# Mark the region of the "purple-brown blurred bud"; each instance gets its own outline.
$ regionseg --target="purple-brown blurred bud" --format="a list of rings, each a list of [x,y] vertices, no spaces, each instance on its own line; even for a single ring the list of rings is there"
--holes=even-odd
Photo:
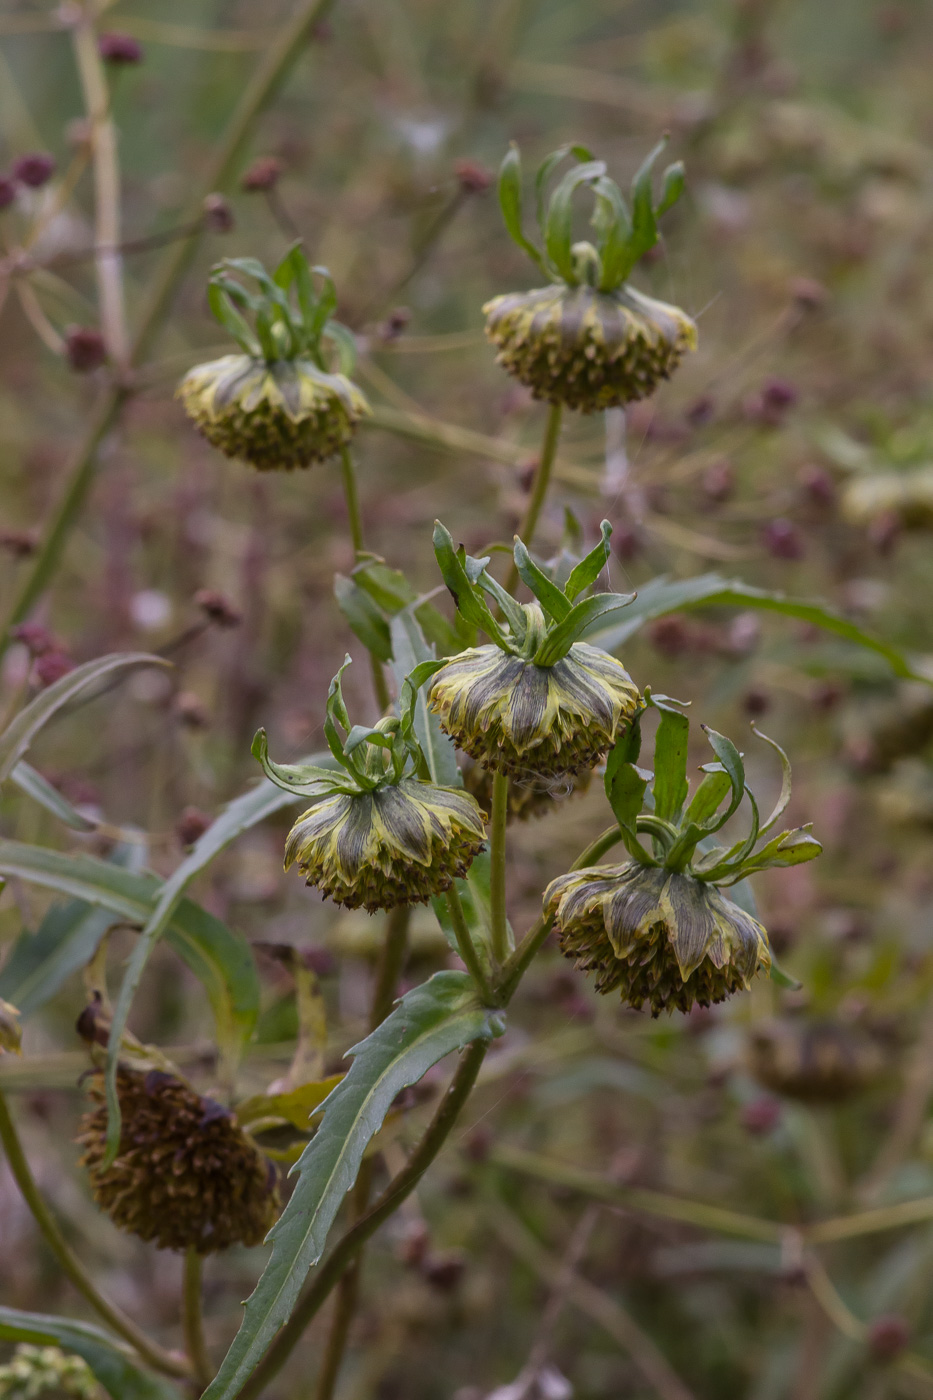
[[[410,323],[411,313],[407,307],[401,306],[392,310],[378,329],[377,333],[380,339],[385,342],[392,342],[398,339]]]
[[[44,153],[30,153],[18,158],[13,164],[12,173],[14,180],[31,188],[39,188],[45,185],[51,178],[56,168],[56,162],[51,155]]]
[[[35,666],[35,676],[43,686],[49,686],[76,668],[75,664],[67,654],[59,650],[49,650],[39,657]]]
[[[211,824],[212,820],[210,816],[194,806],[186,806],[182,812],[176,823],[175,832],[181,846],[187,849],[195,843]]]
[[[57,645],[51,633],[41,624],[33,622],[24,622],[12,628],[10,634],[13,639],[22,643],[33,657],[38,657],[57,649]]]
[[[197,730],[207,728],[210,722],[210,717],[207,707],[200,697],[192,692],[184,691],[175,696],[174,707],[175,714],[181,724],[190,729]]]
[[[778,1100],[765,1096],[761,1096],[743,1105],[740,1116],[740,1122],[745,1131],[751,1135],[758,1136],[768,1133],[777,1125],[781,1116],[781,1106]]]
[[[78,373],[87,373],[101,366],[107,359],[106,341],[100,331],[92,327],[72,326],[65,332],[65,354],[71,368]]]
[[[462,1280],[466,1265],[465,1257],[458,1251],[445,1251],[444,1253],[430,1254],[422,1261],[421,1272],[426,1281],[439,1292],[447,1293],[453,1292]]]
[[[281,163],[276,157],[268,156],[257,159],[246,171],[241,178],[241,189],[246,192],[264,192],[273,189],[279,181],[282,171]]]
[[[821,507],[829,507],[835,504],[836,498],[836,488],[834,479],[830,473],[818,465],[811,464],[803,467],[798,475],[798,481],[803,491],[812,503]]]
[[[467,194],[482,193],[493,183],[495,176],[493,172],[476,160],[469,158],[465,158],[455,161],[454,166],[454,172],[462,191]]]
[[[735,474],[731,463],[725,458],[710,465],[703,474],[701,481],[701,488],[704,495],[709,501],[718,504],[727,500],[733,494],[735,483]]]
[[[763,716],[770,707],[770,698],[766,691],[752,686],[745,693],[742,699],[742,707],[746,714],[753,718]]]
[[[768,522],[762,531],[762,542],[773,557],[788,560],[798,560],[803,557],[804,547],[799,532],[792,522],[784,518],[778,518]]]
[[[789,288],[792,297],[802,308],[811,309],[817,309],[825,305],[829,297],[829,292],[823,284],[812,278],[800,276],[792,279]]]
[[[100,34],[98,40],[98,51],[103,61],[114,65],[135,65],[143,61],[143,51],[137,40],[126,32],[109,31]]]
[[[25,558],[34,553],[38,546],[38,537],[34,532],[26,530],[0,530],[0,549],[5,550],[15,558]]]
[[[16,198],[16,184],[14,180],[6,175],[0,175],[0,210],[13,204]]]
[[[684,416],[688,423],[697,428],[705,426],[713,420],[716,410],[716,403],[714,397],[708,395],[702,395],[689,405],[685,411]]]
[[[672,659],[681,655],[691,648],[691,640],[688,625],[680,616],[667,616],[656,620],[648,629],[650,642],[662,655]]]
[[[910,1332],[905,1319],[895,1315],[877,1317],[868,1325],[868,1345],[871,1355],[877,1360],[891,1360],[897,1357],[908,1345],[910,1338]]]
[[[218,590],[208,589],[201,589],[194,596],[194,604],[201,609],[212,623],[224,628],[237,627],[242,621],[242,613],[228,597]]]
[[[205,227],[214,232],[221,234],[231,232],[235,226],[235,221],[233,213],[225,196],[217,192],[207,194],[203,202],[203,219]]]

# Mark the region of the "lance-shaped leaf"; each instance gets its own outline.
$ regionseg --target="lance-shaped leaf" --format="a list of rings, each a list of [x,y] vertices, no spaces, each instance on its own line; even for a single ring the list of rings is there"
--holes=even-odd
[[[655,772],[653,788],[656,816],[665,821],[677,822],[688,793],[688,784],[686,775],[689,737],[689,719],[681,711],[666,703],[659,697],[652,697],[652,705],[658,710],[660,718],[655,744]]]
[[[337,573],[334,580],[334,592],[337,603],[350,628],[371,654],[381,662],[391,661],[391,644],[388,624],[382,612],[369,594],[352,579]]]
[[[743,861],[736,878],[743,878],[751,873],[773,867],[786,867],[804,863],[819,856],[823,850],[821,844],[811,833],[808,825],[780,833],[753,855]]]
[[[305,763],[291,764],[279,764],[270,759],[266,731],[260,728],[254,737],[250,751],[260,764],[267,778],[296,798],[323,798],[340,789],[343,770],[336,766],[329,768],[316,764]],[[348,790],[353,784],[344,783]]]
[[[97,823],[89,819],[80,812],[34,768],[23,759],[13,769],[9,778],[21,791],[70,828],[82,832],[94,831]]]
[[[0,1307],[0,1339],[9,1342],[18,1342],[41,1346],[57,1346],[68,1353],[79,1356],[85,1361],[99,1383],[113,1400],[180,1400],[181,1393],[175,1386],[140,1369],[120,1342],[95,1325],[66,1318],[22,1311],[9,1307]]]
[[[657,219],[665,213],[679,200],[685,188],[685,171],[683,163],[679,161],[667,167],[663,177],[661,198],[654,211]]]
[[[565,596],[572,601],[582,592],[594,583],[608,562],[611,554],[609,542],[613,530],[609,520],[602,520],[600,527],[601,541],[571,571],[564,588]]]
[[[654,148],[645,159],[635,176],[632,185],[632,235],[627,249],[631,268],[657,241],[657,228],[652,189],[652,168],[657,158],[667,143],[666,136]]]
[[[536,663],[543,666],[553,665],[567,655],[574,643],[604,614],[613,613],[637,596],[608,593],[594,595],[575,605],[559,624],[552,629],[534,657]]]
[[[0,996],[14,1003],[25,1017],[30,1016],[55,995],[72,975],[88,964],[108,931],[120,921],[120,916],[108,909],[93,906],[82,900],[72,900],[65,904],[52,904],[35,933],[24,931],[16,941],[0,974]]]
[[[524,543],[516,535],[514,549],[514,558],[516,567],[521,578],[537,599],[548,616],[556,622],[562,621],[571,611],[572,604],[564,592],[555,585],[533,561]]]
[[[675,581],[660,576],[645,584],[631,603],[620,604],[617,615],[608,610],[588,628],[583,639],[608,651],[616,651],[649,622],[674,612],[712,606],[740,607],[772,612],[813,624],[883,657],[896,675],[930,682],[930,677],[899,649],[873,636],[823,604],[789,597],[781,592],[761,589],[737,579],[730,580],[713,573]]]
[[[274,1334],[288,1318],[310,1268],[320,1258],[331,1225],[345,1195],[355,1181],[366,1146],[379,1129],[397,1093],[418,1081],[437,1061],[479,1039],[487,1040],[503,1032],[502,1014],[481,1007],[468,974],[447,971],[409,992],[382,1025],[351,1051],[353,1066],[325,1103],[322,1125],[293,1170],[299,1179],[284,1213],[271,1232],[272,1257],[246,1306],[244,1320],[216,1378],[206,1391],[202,1400],[232,1400],[260,1360]]]
[[[436,716],[429,711],[422,683],[442,664],[435,660],[411,608],[406,608],[393,617],[391,624],[394,675],[401,695],[410,676],[414,681],[413,688],[415,692],[411,710],[413,727],[432,781],[443,786],[460,786],[462,782],[452,741],[441,730]]]
[[[501,646],[505,642],[502,630],[493,617],[482,595],[482,591],[470,579],[459,553],[454,547],[452,537],[440,522],[436,520],[433,537],[434,551],[443,578],[459,612],[473,625],[480,628],[494,641]]]
[[[714,831],[719,830],[738,808],[745,790],[745,773],[741,755],[731,740],[706,725],[702,725],[712,748],[728,777],[732,790],[731,800],[725,812],[710,829]]]
[[[114,671],[148,665],[168,665],[162,658],[144,653],[120,653],[105,656],[79,666],[42,691],[33,701],[17,714],[0,736],[0,783],[7,779],[27,751],[33,739],[49,720],[89,685]]]
[[[605,175],[606,171],[605,163],[601,161],[589,161],[566,173],[551,198],[545,224],[545,241],[548,258],[564,280],[572,284],[578,281],[574,267],[572,252],[573,195],[581,184],[589,183]]]
[[[544,273],[549,273],[544,259],[538,249],[525,236],[523,228],[523,204],[521,162],[517,146],[512,143],[500,167],[498,183],[499,203],[507,231],[512,238]]]

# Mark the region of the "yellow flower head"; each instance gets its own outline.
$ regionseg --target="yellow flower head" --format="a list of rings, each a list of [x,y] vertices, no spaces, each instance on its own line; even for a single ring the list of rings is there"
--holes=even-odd
[[[308,881],[340,905],[373,911],[426,900],[450,888],[454,879],[465,875],[475,856],[483,849],[485,834],[483,815],[474,799],[465,792],[410,778],[363,793],[335,795],[308,810],[297,820],[288,836],[285,854],[286,870],[295,862]]]
[[[765,928],[715,888],[689,875],[635,864],[585,869],[555,879],[545,892],[545,907],[555,918],[563,951],[582,970],[596,973],[596,990],[604,994],[618,989],[624,1002],[639,1010],[646,1003],[655,1017],[663,1010],[689,1011],[693,1005],[710,1006],[749,986],[758,971],[770,969],[771,957]]]
[[[521,166],[514,145],[502,163],[499,184],[500,203],[508,232],[553,284],[529,292],[500,294],[485,306],[487,336],[498,349],[497,361],[542,399],[588,413],[624,404],[650,395],[661,380],[669,377],[686,352],[696,348],[697,330],[694,321],[679,308],[643,295],[628,284],[628,276],[642,255],[658,242],[657,220],[679,197],[685,180],[681,164],[670,165],[664,174],[661,200],[655,205],[651,180],[652,166],[665,142],[653,149],[633,180],[630,209],[605,166],[581,146],[564,147],[548,156],[538,172],[538,222],[543,246],[539,249],[523,232]],[[582,188],[593,195],[595,242],[571,242],[573,196]],[[556,187],[545,210],[544,195],[551,172],[570,153],[577,162]]]
[[[347,445],[361,417],[371,411],[364,395],[349,377],[356,359],[352,334],[331,317],[337,301],[333,283],[325,268],[312,270],[323,282],[319,290],[302,250],[295,246],[286,255],[271,277],[255,259],[224,260],[212,273],[207,293],[213,313],[243,351],[194,367],[182,380],[176,393],[197,429],[227,456],[244,458],[259,470],[293,470],[330,457]],[[231,271],[259,284],[259,294],[251,293]],[[246,318],[244,312],[253,313],[253,325]]]
[[[669,378],[686,352],[697,347],[696,325],[680,308],[652,299],[627,285],[605,293],[588,286],[570,287],[558,285],[527,292],[502,294],[484,305],[487,338],[498,348],[497,362],[530,389],[534,397],[589,413],[626,404],[650,396],[662,380]]]
[[[577,641],[564,657],[548,667],[503,651],[493,644],[469,649],[447,661],[431,683],[427,701],[445,730],[463,751],[493,770],[515,775],[560,776],[591,769],[611,747],[621,726],[634,715],[640,696],[622,663],[609,654]]]

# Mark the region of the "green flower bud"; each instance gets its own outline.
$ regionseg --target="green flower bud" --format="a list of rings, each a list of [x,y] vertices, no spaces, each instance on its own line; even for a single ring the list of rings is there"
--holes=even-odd
[[[122,1122],[119,1152],[112,1164],[104,1167],[107,1115],[103,1075],[95,1074],[89,1082],[89,1094],[97,1106],[82,1118],[77,1141],[85,1148],[80,1162],[88,1171],[95,1201],[119,1227],[163,1248],[207,1254],[236,1244],[259,1245],[278,1216],[279,1203],[274,1170],[239,1127],[234,1115],[212,1100],[203,1098],[176,1077],[157,1071],[142,1073],[120,1066],[117,1083]]]
[[[37,1400],[40,1396],[71,1397],[75,1400],[105,1400],[105,1394],[87,1363],[79,1356],[66,1353],[56,1346],[40,1347],[21,1343],[16,1348],[11,1361],[0,1367],[0,1399],[5,1400]]]
[[[485,842],[484,815],[473,798],[462,791],[409,777],[361,793],[340,792],[319,802],[299,818],[286,839],[285,869],[295,862],[306,877],[306,882],[347,908],[388,909],[401,904],[422,903],[450,888],[454,879],[464,876]]]
[[[628,285],[603,293],[587,285],[573,287],[560,284],[528,292],[500,295],[484,305],[487,338],[498,348],[497,362],[532,391],[534,397],[589,413],[646,398],[676,369],[685,353],[697,347],[696,325],[680,308],[647,297]]]
[[[880,1048],[856,1028],[837,1023],[789,1020],[776,1020],[754,1027],[749,1040],[749,1068],[756,1079],[766,1087],[781,1095],[806,1102],[823,1103],[843,1101],[865,1090],[878,1078],[883,1066]]]
[[[547,778],[526,776],[510,782],[508,793],[508,821],[526,821],[545,816],[568,798],[584,794],[591,785],[592,771],[587,769],[573,775]],[[492,802],[493,780],[491,771],[474,760],[468,758],[462,770],[464,785],[485,810],[489,810]]]
[[[192,368],[176,390],[190,419],[205,437],[228,456],[243,458],[259,470],[289,470],[305,467],[334,455],[349,442],[359,419],[370,411],[364,395],[346,375],[325,373],[309,359],[283,359],[270,362],[245,354],[232,354]]]
[[[639,702],[638,691],[621,662],[604,651],[578,641],[553,665],[543,665],[491,645],[468,649],[447,661],[433,678],[428,694],[429,706],[458,747],[486,767],[521,778],[547,779],[591,769],[613,744],[620,729],[634,714]]]
[[[544,894],[545,909],[555,918],[562,951],[583,971],[596,973],[595,989],[604,995],[618,989],[623,1001],[638,1010],[647,1003],[653,1016],[676,1009],[686,1012],[695,1004],[710,1006],[749,986],[758,971],[770,969],[771,955],[764,927],[715,888],[687,874],[636,864],[583,869],[554,879]]]

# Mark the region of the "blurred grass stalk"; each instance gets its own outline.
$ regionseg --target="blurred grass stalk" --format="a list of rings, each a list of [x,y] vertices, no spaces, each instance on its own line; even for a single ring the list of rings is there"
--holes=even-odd
[[[264,55],[232,115],[215,158],[206,175],[201,199],[192,217],[198,223],[189,236],[178,242],[168,253],[154,283],[126,357],[126,367],[134,370],[144,361],[170,309],[174,295],[193,258],[200,233],[203,198],[227,184],[258,116],[274,97],[298,57],[314,26],[326,17],[335,0],[300,0],[291,17]],[[81,513],[94,477],[97,451],[103,438],[116,422],[132,389],[126,375],[118,375],[88,424],[68,468],[62,494],[14,603],[0,630],[0,656],[7,648],[11,628],[24,619],[50,582],[60,564],[70,534]],[[94,222],[99,236],[101,231],[99,208]],[[102,297],[101,314],[106,334],[110,329],[103,319],[105,307]],[[97,195],[100,199],[102,182],[98,179]],[[95,146],[101,134],[95,130]]]

